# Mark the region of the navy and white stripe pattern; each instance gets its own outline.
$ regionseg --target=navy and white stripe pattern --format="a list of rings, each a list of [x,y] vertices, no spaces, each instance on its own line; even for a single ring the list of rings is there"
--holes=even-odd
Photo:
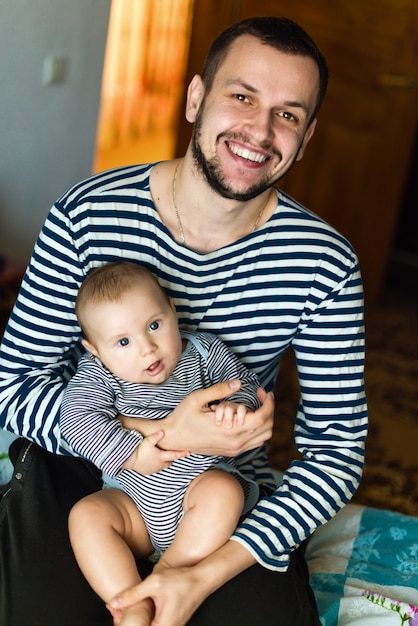
[[[141,475],[132,470],[119,470],[143,438],[138,432],[124,429],[116,414],[159,420],[169,415],[182,400],[195,390],[204,388],[221,381],[239,377],[242,382],[242,388],[227,399],[246,405],[251,410],[255,410],[259,405],[256,395],[259,384],[256,376],[247,370],[232,352],[213,334],[182,332],[182,336],[188,342],[174,371],[167,381],[159,385],[128,383],[113,375],[90,352],[80,359],[77,371],[67,385],[61,407],[60,425],[63,436],[79,454],[91,461],[112,477],[116,477],[122,487],[135,502],[145,522],[154,548],[164,551],[172,542],[183,512],[182,505],[185,492],[191,481],[203,472],[216,466],[234,473],[242,486],[246,499],[245,513],[251,509],[257,501],[259,491],[256,484],[250,485],[243,475],[236,472],[236,460],[223,457],[192,454],[188,457],[174,461],[169,467],[155,474]]]
[[[0,359],[0,406],[1,424],[53,451],[72,453],[61,437],[58,420],[63,388],[75,370],[80,334],[74,311],[76,294],[85,274],[103,263],[122,259],[137,261],[149,267],[174,299],[183,329],[209,331],[219,336],[268,389],[272,388],[281,354],[291,344],[296,354],[301,390],[301,402],[295,428],[296,445],[305,457],[288,468],[283,484],[268,501],[263,501],[235,535],[267,568],[286,569],[290,552],[319,525],[330,518],[352,497],[361,476],[367,427],[367,411],[363,385],[364,341],[362,284],[356,255],[347,241],[322,220],[279,191],[277,212],[259,229],[235,243],[207,254],[199,254],[178,244],[163,225],[153,204],[149,187],[150,166],[132,166],[96,175],[72,188],[52,208],[37,243],[2,344]]]

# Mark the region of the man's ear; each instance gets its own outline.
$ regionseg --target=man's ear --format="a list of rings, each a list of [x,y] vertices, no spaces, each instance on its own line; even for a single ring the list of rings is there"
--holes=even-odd
[[[312,137],[314,133],[316,127],[317,121],[316,117],[307,128],[307,129],[300,148],[299,149],[298,154],[296,158],[296,161],[300,161],[304,155],[305,149],[308,143]]]
[[[90,343],[87,339],[82,339],[82,342],[81,342],[85,349],[94,355],[94,356],[98,356],[98,352],[94,345]]]
[[[186,104],[185,109],[185,116],[188,122],[194,123],[196,119],[197,113],[203,100],[205,91],[204,89],[203,82],[200,76],[196,74],[191,81],[187,90]]]

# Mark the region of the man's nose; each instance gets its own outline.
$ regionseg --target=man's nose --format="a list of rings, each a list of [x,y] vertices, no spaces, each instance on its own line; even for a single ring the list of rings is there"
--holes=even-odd
[[[274,134],[273,127],[273,114],[270,110],[260,109],[254,112],[247,123],[252,139],[260,145],[271,142]]]

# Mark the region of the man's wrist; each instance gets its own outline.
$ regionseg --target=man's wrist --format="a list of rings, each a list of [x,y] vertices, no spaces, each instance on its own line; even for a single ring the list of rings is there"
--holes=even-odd
[[[226,544],[194,566],[196,576],[198,580],[197,584],[205,593],[207,597],[230,580],[257,562],[253,555],[243,546],[238,542],[229,540]]]

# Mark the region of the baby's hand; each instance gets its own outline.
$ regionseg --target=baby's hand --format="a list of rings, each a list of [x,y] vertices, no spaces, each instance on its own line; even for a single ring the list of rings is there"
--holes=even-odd
[[[226,428],[230,429],[235,426],[243,426],[248,409],[245,405],[226,401],[219,404],[214,407],[216,424],[222,425]]]
[[[189,456],[189,452],[184,450],[182,451],[166,451],[157,446],[164,436],[164,431],[160,430],[144,438],[142,442],[137,447],[123,466],[123,469],[132,469],[141,474],[145,475],[155,473],[170,466],[175,460]]]

